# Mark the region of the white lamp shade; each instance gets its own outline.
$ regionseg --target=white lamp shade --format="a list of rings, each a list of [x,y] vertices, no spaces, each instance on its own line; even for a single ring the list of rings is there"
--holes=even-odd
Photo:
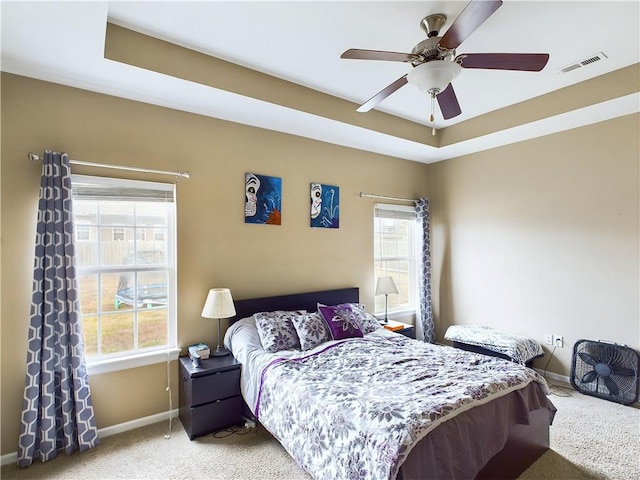
[[[394,282],[392,277],[388,276],[378,278],[375,293],[375,295],[386,294],[399,294],[398,290]]]
[[[415,86],[421,91],[425,93],[432,91],[442,92],[459,74],[461,70],[460,65],[451,61],[437,60],[433,60],[426,63],[421,64],[412,69],[407,76],[407,81],[411,84]]]
[[[215,288],[209,290],[204,307],[202,311],[201,316],[205,318],[229,318],[235,316],[236,312],[231,294],[229,288]]]

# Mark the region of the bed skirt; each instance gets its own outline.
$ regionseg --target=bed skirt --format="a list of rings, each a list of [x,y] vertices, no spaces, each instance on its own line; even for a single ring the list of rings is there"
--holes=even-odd
[[[548,400],[536,385],[531,385],[461,414],[442,424],[418,443],[401,467],[398,479],[405,480],[448,479],[515,479],[549,448],[549,430],[555,411],[548,408]],[[469,438],[482,439],[475,442],[468,442]]]

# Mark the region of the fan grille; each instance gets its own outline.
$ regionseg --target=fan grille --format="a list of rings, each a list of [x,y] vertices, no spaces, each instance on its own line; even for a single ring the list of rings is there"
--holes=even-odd
[[[640,355],[634,350],[626,346],[615,344],[585,340],[579,340],[574,346],[574,350],[571,373],[571,382],[575,389],[583,393],[627,405],[638,401],[638,376],[640,369]]]

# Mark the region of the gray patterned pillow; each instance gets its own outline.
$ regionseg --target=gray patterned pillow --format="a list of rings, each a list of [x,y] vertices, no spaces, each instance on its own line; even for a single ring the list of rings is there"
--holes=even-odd
[[[361,329],[364,334],[370,333],[378,329],[383,328],[379,321],[374,316],[367,312],[364,312],[364,315],[358,319]]]
[[[283,311],[261,312],[254,315],[256,325],[262,346],[268,352],[274,353],[281,350],[300,349],[301,345],[296,330],[293,325],[293,320],[306,314],[306,310],[300,310],[296,311]]]
[[[317,312],[315,312],[302,316],[298,316],[292,321],[299,338],[302,350],[308,350],[313,348],[320,344],[333,339],[324,318]]]

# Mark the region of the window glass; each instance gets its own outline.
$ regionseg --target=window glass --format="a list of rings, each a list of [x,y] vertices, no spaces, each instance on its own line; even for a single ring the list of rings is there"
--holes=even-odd
[[[388,312],[414,310],[416,306],[417,286],[417,275],[416,271],[417,259],[417,230],[416,226],[417,218],[414,208],[398,205],[376,204],[374,210],[374,264],[375,282],[379,277],[386,276],[392,277],[398,289],[398,294],[390,294],[386,297],[388,304]],[[385,295],[377,295],[375,299],[375,314],[383,314],[385,309]]]
[[[174,185],[166,184],[72,175],[74,222],[76,226],[76,262],[78,270],[79,301],[85,342],[85,354],[88,362],[138,354],[175,347],[176,343],[175,261],[175,216]]]

